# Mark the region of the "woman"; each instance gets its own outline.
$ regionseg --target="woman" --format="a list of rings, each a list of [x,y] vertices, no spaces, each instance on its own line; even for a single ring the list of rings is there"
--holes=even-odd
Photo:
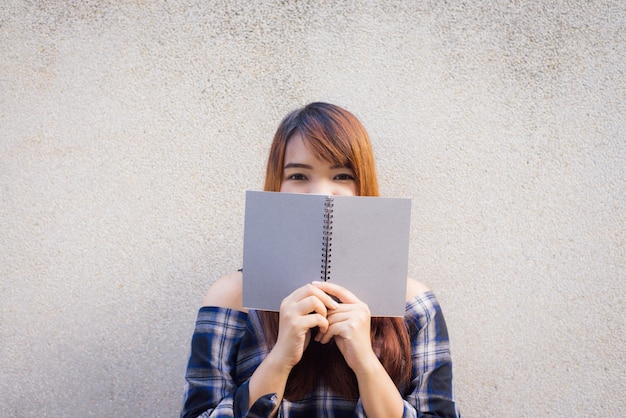
[[[452,391],[452,370],[446,324],[435,297],[422,283],[408,279],[406,313],[404,318],[371,318],[368,307],[346,288],[329,283],[313,282],[294,291],[282,301],[279,313],[244,310],[242,306],[242,272],[236,272],[216,280],[206,294],[197,319],[186,377],[187,382],[184,406],[181,416],[258,417],[280,416],[299,417],[331,416],[348,417],[457,416]],[[289,114],[281,123],[274,137],[268,161],[264,190],[271,191],[341,195],[378,196],[378,188],[371,146],[366,130],[353,115],[340,107],[325,103],[312,103]]]

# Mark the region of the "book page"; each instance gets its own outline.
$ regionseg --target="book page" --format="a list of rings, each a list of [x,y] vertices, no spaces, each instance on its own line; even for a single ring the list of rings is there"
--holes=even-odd
[[[406,296],[411,199],[370,197],[355,197],[335,196],[334,200],[330,272],[329,281],[344,286],[369,306],[372,316],[404,316]]]
[[[246,196],[246,206],[244,232],[243,267],[243,304],[245,308],[264,310],[278,311],[282,300],[296,289],[315,280],[321,280],[323,231],[324,225],[324,208],[325,196],[271,192],[261,192],[247,191]]]

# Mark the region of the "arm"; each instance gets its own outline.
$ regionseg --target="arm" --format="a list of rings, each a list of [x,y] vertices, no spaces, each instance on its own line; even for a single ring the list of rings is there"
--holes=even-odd
[[[447,331],[443,315],[434,295],[423,284],[409,278],[407,289],[407,310],[405,318],[409,331],[412,348],[412,380],[409,392],[403,399],[381,364],[373,353],[369,333],[369,311],[356,297],[346,290],[330,283],[316,283],[320,288],[327,292],[337,296],[344,302],[338,310],[329,315],[329,331],[323,336],[317,335],[320,342],[324,343],[334,338],[344,357],[357,376],[361,401],[364,412],[369,418],[378,416],[387,417],[456,417],[457,413],[452,394],[452,369]]]
[[[447,327],[441,308],[435,296],[431,291],[421,294],[408,303],[405,319],[409,332],[412,348],[412,379],[409,392],[405,397],[405,415],[421,417],[458,417],[454,399],[452,381],[452,364]]]
[[[326,333],[320,332],[316,338],[321,343],[325,344],[334,339],[346,362],[356,375],[360,397],[365,414],[370,418],[381,417],[385,418],[402,417],[404,408],[403,400],[398,389],[380,362],[373,349],[371,341],[371,318],[369,308],[353,294],[343,287],[327,282],[316,282],[316,285],[326,292],[338,297],[342,302],[336,310],[328,315],[329,327]]]
[[[216,307],[204,307],[199,311],[191,344],[191,352],[185,376],[186,380],[184,403],[181,417],[194,417],[204,413],[217,413],[221,416],[228,417],[235,417],[235,397],[240,385],[236,379],[237,352],[246,331],[246,315],[242,312]]]
[[[403,400],[397,388],[376,356],[374,355],[367,366],[354,371],[357,377],[360,397],[365,412],[367,417],[403,417],[403,411],[404,409]]]
[[[364,410],[368,417],[377,417],[394,416],[401,417],[405,416],[405,408],[403,400],[397,388],[376,356],[363,363],[369,367],[364,367],[362,371],[356,373],[359,386],[359,391]],[[414,299],[417,295],[425,293],[429,290],[425,285],[413,279],[407,278],[407,290],[406,297],[407,301]],[[381,399],[386,402],[380,402]]]
[[[292,293],[283,300],[280,307],[279,329],[276,344],[254,373],[250,380],[250,402],[269,393],[275,393],[279,405],[282,400],[289,375],[292,369],[300,360],[310,341],[311,329],[316,327],[325,332],[328,328],[327,314],[338,308],[338,304],[328,295],[313,285],[305,285]],[[277,413],[278,404],[272,414]]]
[[[186,373],[186,384],[183,409],[180,417],[212,416],[227,417],[239,417],[247,414],[265,416],[276,406],[275,400],[270,396],[262,398],[249,410],[248,380],[260,362],[264,352],[259,346],[251,327],[248,316],[241,308],[241,273],[236,272],[219,279],[212,285],[204,299],[204,307],[199,310],[191,345],[191,352]]]
[[[270,352],[262,360],[260,353],[256,352],[260,362],[250,371],[251,379],[239,387],[234,388],[237,392],[230,405],[245,414],[248,408],[256,414],[261,408],[264,412],[269,405],[273,415],[276,412],[283,396],[290,371],[299,361],[309,341],[312,328],[318,327],[322,330],[326,330],[328,326],[326,316],[329,310],[335,309],[338,305],[330,296],[312,285],[305,285],[295,291],[284,299],[280,308],[280,324],[276,343]],[[203,301],[204,305],[228,308],[242,314],[242,274],[237,272],[217,280],[207,293]],[[219,357],[224,350],[220,348],[212,357]],[[242,351],[245,347],[244,340],[236,350]],[[253,329],[251,334],[262,333],[261,329]],[[216,367],[212,365],[204,368],[212,371]]]

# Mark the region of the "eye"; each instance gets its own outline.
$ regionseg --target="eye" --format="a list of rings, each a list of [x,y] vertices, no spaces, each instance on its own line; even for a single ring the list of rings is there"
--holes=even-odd
[[[295,174],[291,174],[286,177],[286,180],[297,181],[302,181],[306,180],[306,176],[304,174],[298,173],[293,173]]]
[[[339,173],[341,174],[337,174],[334,178],[335,180],[344,181],[348,181],[355,180],[355,176],[349,173]]]

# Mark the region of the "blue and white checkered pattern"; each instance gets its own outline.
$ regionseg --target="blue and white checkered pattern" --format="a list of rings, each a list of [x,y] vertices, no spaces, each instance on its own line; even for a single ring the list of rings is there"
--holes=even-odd
[[[199,311],[192,340],[191,353],[186,374],[186,386],[183,410],[180,417],[267,417],[276,405],[277,397],[270,393],[258,400],[248,410],[248,380],[268,352],[263,336],[258,316],[254,310],[247,313],[216,307],[203,307]],[[412,381],[408,393],[404,398],[404,417],[457,417],[452,388],[452,369],[447,328],[441,309],[433,292],[426,292],[407,302],[405,320],[412,344]],[[321,386],[297,403],[282,399],[278,412],[278,417],[366,417],[361,401],[337,397]]]

